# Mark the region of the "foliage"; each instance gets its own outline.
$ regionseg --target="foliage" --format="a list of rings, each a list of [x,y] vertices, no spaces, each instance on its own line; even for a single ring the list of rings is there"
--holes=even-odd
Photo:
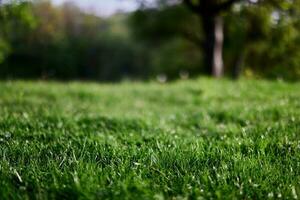
[[[228,35],[230,43],[239,42],[238,50],[244,49],[245,55],[245,67],[249,70],[253,71],[257,76],[273,78],[281,78],[291,80],[298,80],[300,76],[299,71],[300,70],[299,63],[300,63],[299,54],[300,50],[299,45],[300,38],[299,19],[300,14],[298,1],[263,1],[257,5],[243,5],[238,12],[233,12],[230,17],[229,22],[235,21],[231,28],[237,27],[236,29],[236,33],[229,31]]]
[[[255,199],[272,198],[295,199],[300,196],[299,140],[300,117],[299,102],[299,83],[292,83],[245,80],[235,82],[223,80],[200,79],[196,81],[186,81],[163,85],[155,83],[125,83],[114,85],[104,85],[84,83],[6,82],[0,83],[1,96],[0,101],[0,199],[82,199],[164,199],[182,198],[195,199],[199,198],[210,199]]]
[[[33,14],[32,15],[32,10],[28,3],[24,3],[20,4],[12,4],[9,6],[5,5],[1,5],[0,8],[0,22],[1,26],[0,35],[0,64],[4,62],[10,52],[14,50],[13,43],[10,41],[14,41],[15,43],[21,41],[16,41],[21,35],[25,34],[31,29],[35,27],[36,25]]]
[[[198,47],[201,36],[198,34],[200,29],[199,19],[195,16],[191,15],[189,11],[182,6],[176,6],[178,5],[168,7],[162,6],[161,9],[149,9],[139,10],[131,15],[129,18],[129,25],[132,36],[150,51],[148,55],[149,59],[148,65],[153,74],[166,74],[169,78],[174,79],[178,78],[181,71],[185,71],[193,75],[197,75],[202,71],[200,64],[202,59],[201,52]]]
[[[299,42],[300,37],[299,22],[299,1],[278,1],[259,1],[256,3],[250,3],[245,1],[235,4],[230,12],[223,13],[225,20],[225,64],[227,75],[233,74],[238,61],[244,66],[244,72],[246,76],[250,72],[260,77],[273,78],[281,78],[291,80],[299,80],[300,61],[299,58],[300,47]],[[201,58],[202,54],[203,31],[199,31],[201,22],[195,18],[194,14],[190,12],[179,4],[172,4],[158,9],[152,9],[152,8],[140,10],[131,16],[131,22],[132,29],[137,38],[144,42],[156,45],[154,49],[159,49],[160,46],[172,45],[174,37],[180,37],[183,44],[191,42],[199,48],[190,48],[189,51],[199,55],[198,58]],[[201,59],[197,59],[193,65],[202,68]],[[186,56],[185,61],[191,61]],[[172,63],[171,56],[168,62]]]
[[[170,79],[178,79],[183,72],[193,77],[197,76],[205,71],[203,64],[203,32],[201,28],[201,22],[198,17],[177,1],[159,0],[156,5],[149,8],[145,5],[135,12],[131,14],[120,13],[106,18],[84,13],[72,3],[67,3],[59,7],[55,7],[48,1],[21,2],[14,4],[5,4],[0,7],[0,79],[15,78],[30,79],[34,78],[68,80],[72,79],[106,81],[115,81],[125,79],[149,79],[161,74],[165,75]],[[234,74],[239,66],[244,76],[262,77],[276,79],[299,80],[300,74],[300,43],[300,8],[299,1],[261,0],[253,4],[245,1],[235,4],[229,12],[223,13],[225,21],[225,45],[224,50],[225,66],[227,75]]]
[[[4,5],[2,15],[9,11],[13,11],[11,16],[1,19],[5,23],[10,24],[14,26],[6,31],[8,35],[13,37],[4,38],[0,46],[3,47],[1,51],[3,55],[6,43],[12,50],[6,53],[6,58],[0,67],[0,77],[5,78],[9,77],[28,78],[61,79],[63,80],[74,79],[89,79],[107,81],[118,80],[128,76],[143,77],[144,75],[139,65],[144,63],[139,61],[140,54],[137,50],[137,45],[131,44],[126,27],[123,25],[126,18],[124,15],[120,14],[107,19],[101,18],[94,15],[82,13],[76,6],[71,3],[67,3],[60,7],[55,7],[47,1],[33,3],[23,3],[15,5]],[[25,7],[30,10],[31,17],[35,26],[24,26],[21,31],[18,24],[19,15],[24,12]],[[23,14],[20,18],[24,19]]]

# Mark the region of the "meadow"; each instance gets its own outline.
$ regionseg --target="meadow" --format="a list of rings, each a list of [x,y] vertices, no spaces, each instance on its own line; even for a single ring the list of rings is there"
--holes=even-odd
[[[196,80],[179,81],[167,84],[126,82],[117,84],[106,84],[71,82],[66,83],[35,81],[0,81],[0,199],[188,199],[300,199],[300,83],[288,83],[281,81],[247,80],[234,81],[200,78]]]

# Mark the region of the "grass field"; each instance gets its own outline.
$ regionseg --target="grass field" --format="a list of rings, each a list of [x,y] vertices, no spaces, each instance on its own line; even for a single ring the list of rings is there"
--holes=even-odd
[[[296,199],[300,198],[300,83],[292,83],[244,80],[238,82],[201,78],[193,81],[183,81],[162,85],[155,83],[128,83],[105,85],[89,83],[3,82],[0,83],[0,199],[223,199]]]

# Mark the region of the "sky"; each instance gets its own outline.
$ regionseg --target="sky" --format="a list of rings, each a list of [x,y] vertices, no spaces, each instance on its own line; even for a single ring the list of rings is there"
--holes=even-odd
[[[85,11],[94,13],[98,15],[104,16],[108,16],[118,11],[126,11],[126,12],[135,10],[138,6],[135,0],[52,0],[52,1],[55,5],[59,5],[69,1],[74,2],[79,6]]]

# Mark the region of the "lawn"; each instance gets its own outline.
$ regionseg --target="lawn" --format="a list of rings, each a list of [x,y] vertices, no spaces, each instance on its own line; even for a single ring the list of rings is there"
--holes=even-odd
[[[38,82],[8,81],[0,83],[0,199],[260,199],[269,198],[300,199],[300,83],[288,83],[277,81],[242,80],[238,82],[201,78],[193,81],[180,81],[168,84],[148,83],[127,83],[115,84]]]

